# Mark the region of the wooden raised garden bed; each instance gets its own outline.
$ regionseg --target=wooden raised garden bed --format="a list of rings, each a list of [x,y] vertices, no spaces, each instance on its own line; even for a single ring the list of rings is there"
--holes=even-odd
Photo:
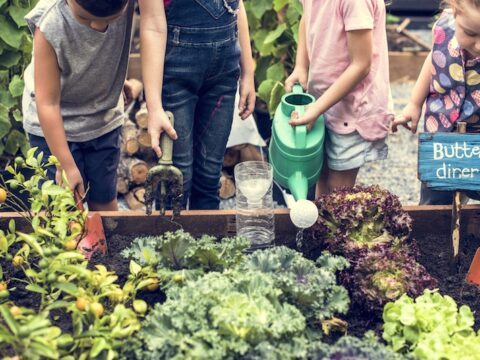
[[[468,304],[476,314],[477,324],[480,324],[480,290],[464,281],[466,273],[476,250],[480,245],[480,205],[467,205],[462,210],[462,240],[460,246],[460,264],[458,272],[452,271],[451,262],[452,251],[450,238],[451,206],[405,206],[404,208],[413,219],[412,235],[417,241],[420,252],[420,261],[434,277],[438,279],[441,292],[450,295],[460,304]],[[121,276],[128,273],[128,262],[119,255],[120,251],[129,246],[130,241],[138,236],[159,235],[167,231],[174,231],[181,228],[196,237],[206,234],[220,238],[236,235],[235,210],[224,210],[222,211],[185,211],[174,223],[165,217],[160,217],[158,213],[148,216],[139,211],[111,212],[101,213],[109,247],[109,254],[100,261]],[[290,221],[288,210],[275,209],[276,244],[294,247],[297,230]],[[350,332],[358,335],[369,329],[379,329],[380,321],[365,317],[353,307],[348,316]],[[18,230],[28,231],[28,224],[16,213],[0,213],[0,229],[7,229],[9,219],[15,219]]]

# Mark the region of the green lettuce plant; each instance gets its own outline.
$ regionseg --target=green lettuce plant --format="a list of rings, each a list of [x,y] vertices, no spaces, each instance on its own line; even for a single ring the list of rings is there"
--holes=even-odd
[[[383,313],[384,325],[383,338],[394,351],[406,354],[410,353],[419,359],[432,360],[456,360],[477,359],[480,352],[480,335],[473,330],[474,318],[471,309],[465,305],[458,307],[454,300],[447,295],[443,296],[437,292],[426,290],[423,295],[415,299],[405,295],[396,301],[386,305]]]

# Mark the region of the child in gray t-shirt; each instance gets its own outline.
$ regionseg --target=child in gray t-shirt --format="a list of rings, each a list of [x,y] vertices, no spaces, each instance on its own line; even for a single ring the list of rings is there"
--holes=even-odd
[[[25,72],[25,88],[23,96],[24,127],[29,136],[31,145],[39,148],[46,156],[53,154],[58,158],[60,165],[57,169],[48,169],[50,176],[60,182],[63,169],[71,188],[82,196],[87,195],[90,210],[116,210],[116,171],[120,155],[119,140],[120,129],[124,120],[124,107],[122,91],[125,81],[129,54],[134,0],[41,0],[25,18],[34,36],[32,61]]]

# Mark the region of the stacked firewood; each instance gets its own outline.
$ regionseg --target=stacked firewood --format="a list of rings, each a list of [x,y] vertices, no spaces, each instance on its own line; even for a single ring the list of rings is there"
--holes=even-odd
[[[117,193],[123,195],[129,208],[135,210],[143,209],[144,205],[145,183],[149,168],[154,165],[154,158],[150,143],[150,138],[147,132],[148,116],[145,104],[141,101],[142,83],[134,79],[130,79],[131,84],[134,89],[132,94],[135,102],[141,104],[138,110],[126,115],[122,129],[121,142],[121,156],[119,165],[117,171]]]
[[[136,108],[126,117],[122,130],[122,142],[121,157],[117,173],[117,192],[123,196],[129,208],[133,210],[144,210],[145,181],[150,168],[157,165],[158,161],[151,147],[151,140],[147,130],[148,124],[148,113],[145,102],[138,101],[139,95],[142,91],[141,86],[141,82],[137,80],[130,80],[135,82],[135,86],[139,87],[138,95],[134,94],[137,104]],[[242,144],[227,149],[225,154],[221,179],[221,184],[220,195],[221,199],[228,199],[235,196],[235,188],[233,172],[235,165],[240,162],[251,160],[262,160],[262,155],[258,147],[248,144]]]

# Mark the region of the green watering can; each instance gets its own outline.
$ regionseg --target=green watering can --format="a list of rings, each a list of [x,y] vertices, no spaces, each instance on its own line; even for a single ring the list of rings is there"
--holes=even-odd
[[[285,94],[276,110],[272,127],[272,135],[269,148],[269,158],[273,168],[273,177],[280,185],[290,190],[296,201],[306,199],[309,188],[315,184],[319,176],[323,164],[325,131],[324,117],[320,116],[311,129],[307,130],[306,125],[294,126],[289,125],[292,112],[296,111],[301,118],[304,113],[306,106],[314,102],[315,98],[311,95],[304,92],[301,85],[295,84],[291,93]]]

